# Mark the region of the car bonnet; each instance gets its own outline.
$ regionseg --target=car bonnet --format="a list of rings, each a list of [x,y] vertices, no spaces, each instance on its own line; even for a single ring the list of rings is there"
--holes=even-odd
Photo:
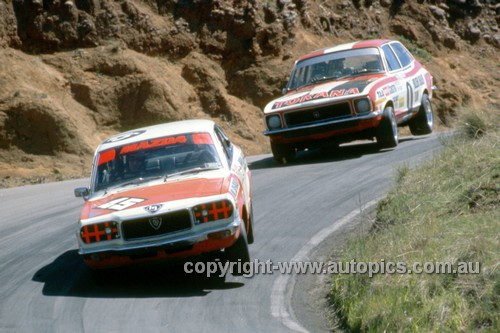
[[[185,199],[217,195],[223,193],[223,185],[228,177],[208,178],[197,177],[183,180],[176,180],[156,185],[136,188],[111,194],[105,197],[87,201],[81,213],[81,220],[134,208]]]
[[[290,93],[269,103],[265,108],[266,114],[288,109],[293,109],[310,104],[325,103],[360,95],[366,95],[373,83],[386,77],[385,74],[374,74],[359,76],[352,78],[346,78],[338,81],[334,81],[308,86],[298,90],[296,93]]]

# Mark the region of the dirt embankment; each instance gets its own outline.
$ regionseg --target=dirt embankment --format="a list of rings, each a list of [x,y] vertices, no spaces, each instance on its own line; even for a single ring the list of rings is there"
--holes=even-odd
[[[262,135],[261,107],[280,93],[295,58],[314,49],[354,40],[382,37],[401,39],[421,59],[434,75],[439,89],[435,101],[435,108],[444,123],[462,104],[491,105],[498,110],[498,49],[500,45],[498,25],[500,6],[493,1],[463,0],[432,1],[372,0],[335,1],[289,0],[263,1],[249,0],[140,1],[68,0],[0,0],[0,187],[87,175],[95,146],[105,137],[117,132],[144,125],[189,118],[210,118],[216,120],[248,154],[268,151],[267,139]]]

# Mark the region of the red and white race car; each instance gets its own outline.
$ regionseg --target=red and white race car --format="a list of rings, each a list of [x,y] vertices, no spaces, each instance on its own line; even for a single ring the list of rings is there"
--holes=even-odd
[[[192,120],[163,124],[134,130],[111,137],[102,143],[96,150],[89,188],[75,188],[75,196],[84,198],[85,202],[78,225],[77,236],[80,254],[87,265],[93,269],[107,268],[172,258],[184,258],[222,250],[225,258],[231,261],[250,262],[247,243],[253,243],[252,204],[250,181],[250,172],[241,149],[234,145],[220,128],[210,120]]]
[[[417,135],[432,133],[434,119],[431,104],[432,92],[434,88],[431,75],[408,51],[400,42],[388,40],[369,40],[345,44],[320,50],[304,56],[296,61],[289,80],[283,91],[284,96],[269,103],[264,110],[267,129],[264,134],[269,136],[273,155],[278,162],[284,163],[295,156],[296,150],[329,144],[333,145],[358,139],[376,139],[382,148],[395,147],[398,143],[398,126],[409,126],[412,134]]]

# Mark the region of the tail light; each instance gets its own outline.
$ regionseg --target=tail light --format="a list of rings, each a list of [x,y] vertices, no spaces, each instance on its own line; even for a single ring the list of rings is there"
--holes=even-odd
[[[118,223],[113,221],[111,222],[106,222],[95,224],[83,226],[80,231],[80,235],[84,243],[93,243],[120,238],[118,230]]]
[[[198,205],[193,208],[195,216],[195,220],[197,224],[202,223],[210,222],[230,218],[233,214],[233,207],[232,203],[228,200],[220,201]]]

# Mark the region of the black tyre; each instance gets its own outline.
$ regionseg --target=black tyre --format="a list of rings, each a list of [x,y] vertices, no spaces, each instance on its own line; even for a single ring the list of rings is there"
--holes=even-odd
[[[384,109],[382,119],[376,131],[376,137],[378,145],[382,148],[392,148],[398,146],[398,129],[396,120],[394,112],[392,107],[389,106]]]
[[[247,236],[247,240],[248,244],[252,244],[254,243],[253,224],[253,206],[252,204],[250,211],[248,225]]]
[[[296,154],[295,148],[287,145],[279,144],[275,144],[271,143],[271,148],[274,159],[280,164],[286,164],[294,159]]]
[[[410,120],[409,125],[410,130],[413,135],[424,135],[432,133],[433,129],[434,121],[432,106],[429,98],[427,94],[423,94],[421,104],[417,114],[414,118]]]
[[[241,263],[241,267],[245,263],[250,262],[250,256],[248,248],[247,236],[246,234],[245,227],[242,225],[240,228],[240,233],[239,237],[235,243],[230,247],[225,249],[225,255],[228,261],[236,263]],[[240,276],[245,273],[242,269],[238,269],[236,266],[232,273],[232,274],[236,276]]]

